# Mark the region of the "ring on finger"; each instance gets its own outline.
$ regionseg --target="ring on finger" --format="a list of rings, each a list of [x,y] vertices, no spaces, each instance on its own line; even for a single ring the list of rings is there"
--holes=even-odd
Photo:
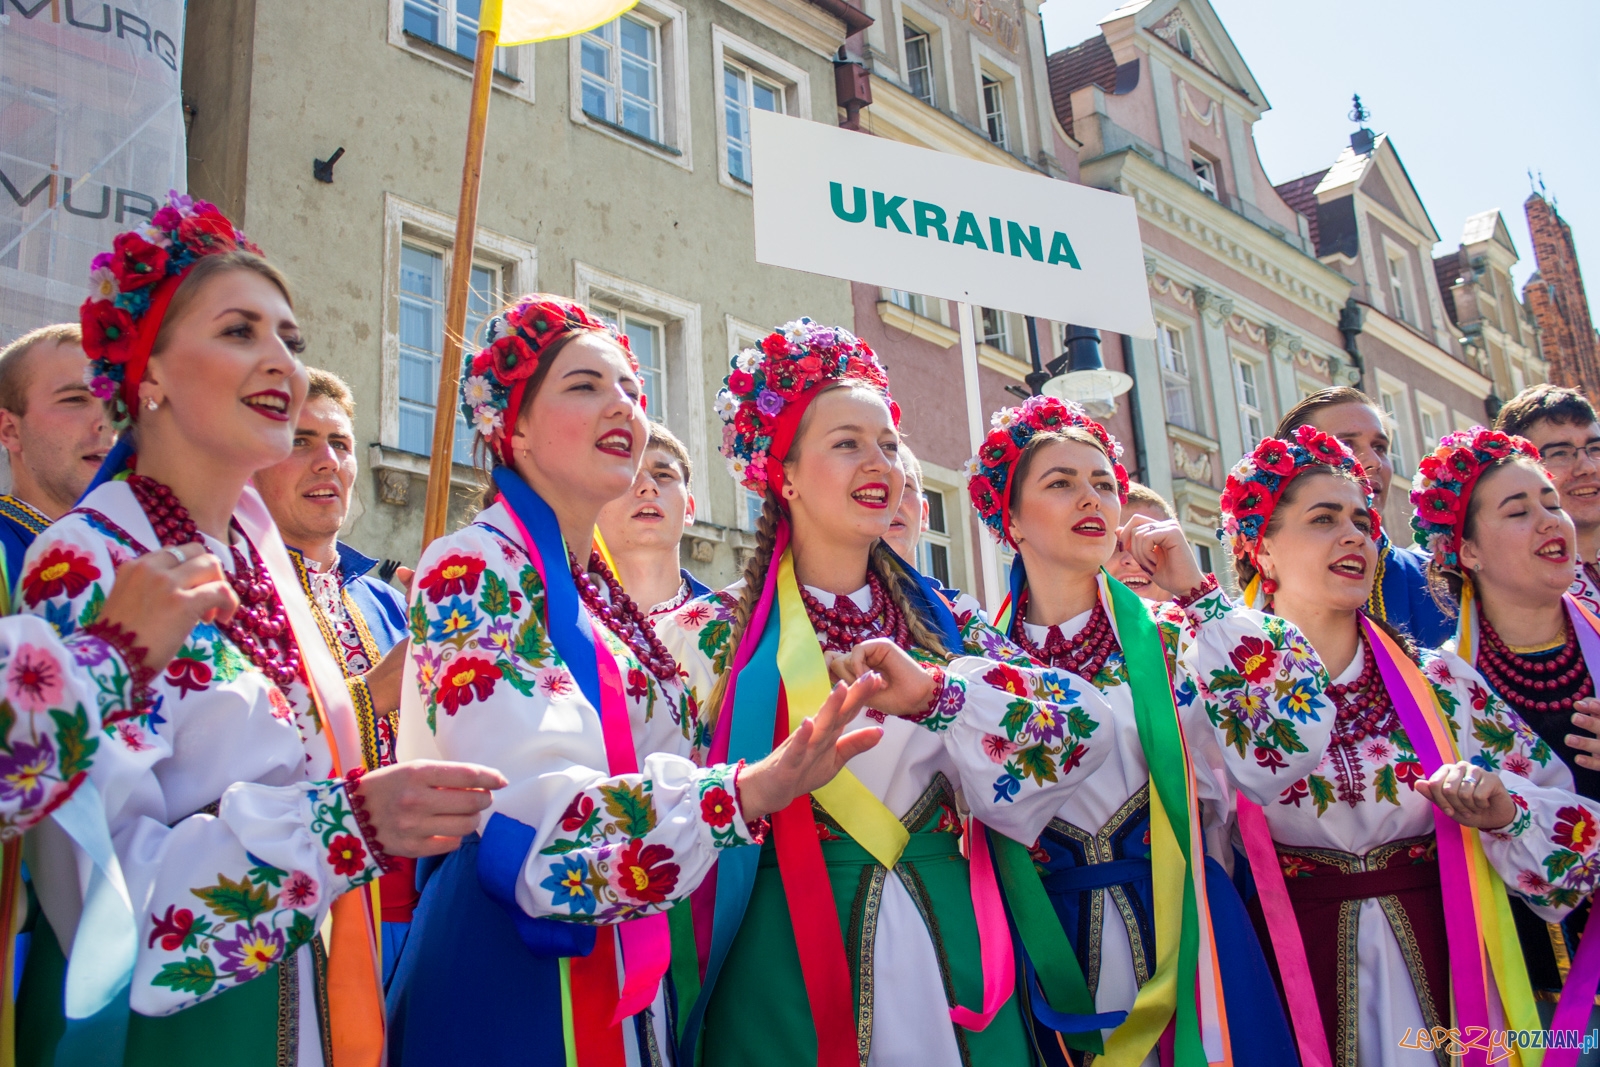
[[[176,545],[170,545],[165,547],[165,551],[174,557],[177,563],[180,564],[186,563],[187,559],[182,546]]]

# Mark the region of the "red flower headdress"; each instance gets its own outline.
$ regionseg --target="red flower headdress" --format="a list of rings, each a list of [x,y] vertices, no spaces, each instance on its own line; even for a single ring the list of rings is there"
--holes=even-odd
[[[1085,430],[1101,443],[1112,462],[1120,502],[1126,503],[1129,477],[1120,461],[1123,448],[1099,422],[1092,419],[1080,405],[1053,397],[1033,396],[1021,405],[1000,410],[991,416],[991,429],[975,457],[968,460],[966,470],[970,498],[992,535],[1002,543],[1011,543],[1009,529],[1010,487],[1016,461],[1037,434],[1077,427]]]
[[[1421,460],[1410,499],[1415,509],[1411,525],[1419,540],[1443,567],[1458,567],[1464,524],[1472,492],[1481,475],[1493,464],[1514,454],[1521,454],[1537,462],[1541,459],[1538,449],[1527,439],[1478,426],[1470,430],[1446,435],[1436,450]]]
[[[171,298],[194,264],[204,256],[240,250],[261,253],[214,205],[170,190],[167,203],[156,211],[147,225],[115,236],[112,251],[99,254],[91,261],[91,294],[80,308],[83,346],[90,362],[85,378],[95,396],[108,403],[113,424],[124,429],[137,415],[137,391]]]
[[[1223,524],[1219,537],[1228,542],[1235,557],[1254,561],[1259,548],[1261,535],[1290,482],[1301,473],[1319,467],[1329,467],[1354,475],[1366,487],[1367,504],[1373,520],[1372,538],[1379,537],[1378,514],[1363,468],[1343,442],[1306,424],[1295,430],[1293,441],[1265,438],[1229,472],[1220,502]]]
[[[486,346],[472,358],[467,374],[462,377],[460,406],[463,417],[509,466],[512,461],[507,411],[512,419],[521,407],[526,385],[538,368],[541,354],[559,339],[575,332],[601,332],[622,347],[634,372],[639,369],[626,337],[575,302],[545,294],[529,294],[485,325]]]
[[[758,348],[747,348],[734,357],[724,387],[717,395],[714,408],[724,424],[721,450],[735,479],[752,492],[781,491],[783,483],[782,461],[787,457],[804,410],[825,383],[857,380],[882,392],[897,427],[901,411],[890,395],[887,375],[870,347],[844,328],[821,325],[806,317],[787,323],[763,339]]]

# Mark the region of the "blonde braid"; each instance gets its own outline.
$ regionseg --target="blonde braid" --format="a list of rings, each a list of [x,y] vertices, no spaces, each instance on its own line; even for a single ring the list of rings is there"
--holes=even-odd
[[[908,587],[915,579],[894,565],[889,548],[879,539],[869,552],[869,567],[882,582],[889,597],[905,618],[913,643],[925,650],[942,656],[949,654],[942,638],[928,623],[916,605],[916,600]]]
[[[756,526],[756,545],[745,566],[743,577],[744,587],[734,610],[733,626],[729,637],[727,667],[719,676],[706,702],[704,713],[708,728],[715,727],[732,673],[733,658],[743,638],[773,561],[777,528],[783,513],[779,499],[768,489],[764,495],[763,506]]]

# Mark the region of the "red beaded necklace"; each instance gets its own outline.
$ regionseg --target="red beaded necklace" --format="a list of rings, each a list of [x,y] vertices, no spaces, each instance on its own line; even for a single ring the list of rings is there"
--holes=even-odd
[[[1029,592],[1025,587],[1020,594],[1013,614],[1012,637],[1033,658],[1054,668],[1067,671],[1087,680],[1093,679],[1102,669],[1112,653],[1120,647],[1104,606],[1098,597],[1085,626],[1071,638],[1065,637],[1058,624],[1049,627],[1042,647],[1029,637],[1025,620],[1028,606]]]
[[[888,595],[877,575],[869,571],[866,579],[871,597],[866,609],[858,608],[848,595],[837,595],[832,606],[825,606],[802,584],[800,592],[810,620],[825,650],[847,652],[862,641],[878,637],[891,637],[901,648],[910,648],[912,644],[908,625],[903,614]]]
[[[569,564],[580,597],[590,613],[626,644],[640,663],[661,681],[671,681],[679,676],[679,667],[675,659],[660,640],[645,614],[624,590],[599,552],[594,550],[589,560],[588,574],[581,570],[569,551]],[[590,574],[603,580],[609,594],[609,602],[601,595]]]
[[[1520,712],[1570,712],[1575,702],[1594,695],[1593,681],[1579,647],[1576,632],[1568,625],[1564,645],[1552,654],[1535,657],[1513,651],[1504,642],[1486,618],[1480,612],[1480,644],[1476,665],[1493,690]]]
[[[240,531],[240,537],[249,553],[243,552],[237,544],[230,545],[235,565],[228,579],[241,603],[229,622],[215,624],[251,662],[255,664],[280,690],[286,689],[301,677],[301,653],[293,637],[285,608],[273,582],[266,573],[256,549]],[[170,488],[144,475],[131,474],[126,480],[164,547],[204,542],[193,520]]]
[[[1332,739],[1335,744],[1356,745],[1370,736],[1385,736],[1398,728],[1399,720],[1388,691],[1381,681],[1379,668],[1366,634],[1362,633],[1360,637],[1364,662],[1358,677],[1351,682],[1329,686],[1327,693],[1335,708],[1335,720]]]

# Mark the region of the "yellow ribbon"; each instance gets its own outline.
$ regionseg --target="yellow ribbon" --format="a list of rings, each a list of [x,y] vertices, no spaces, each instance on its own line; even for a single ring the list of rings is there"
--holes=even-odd
[[[792,551],[786,549],[780,561],[776,592],[780,631],[777,661],[789,711],[789,729],[795,731],[803,720],[816,714],[828,697],[833,687],[821,647],[804,606],[795,574]],[[894,867],[909,840],[909,833],[897,817],[847,769],[842,769],[833,780],[811,794],[851,838],[869,852],[886,868]]]

